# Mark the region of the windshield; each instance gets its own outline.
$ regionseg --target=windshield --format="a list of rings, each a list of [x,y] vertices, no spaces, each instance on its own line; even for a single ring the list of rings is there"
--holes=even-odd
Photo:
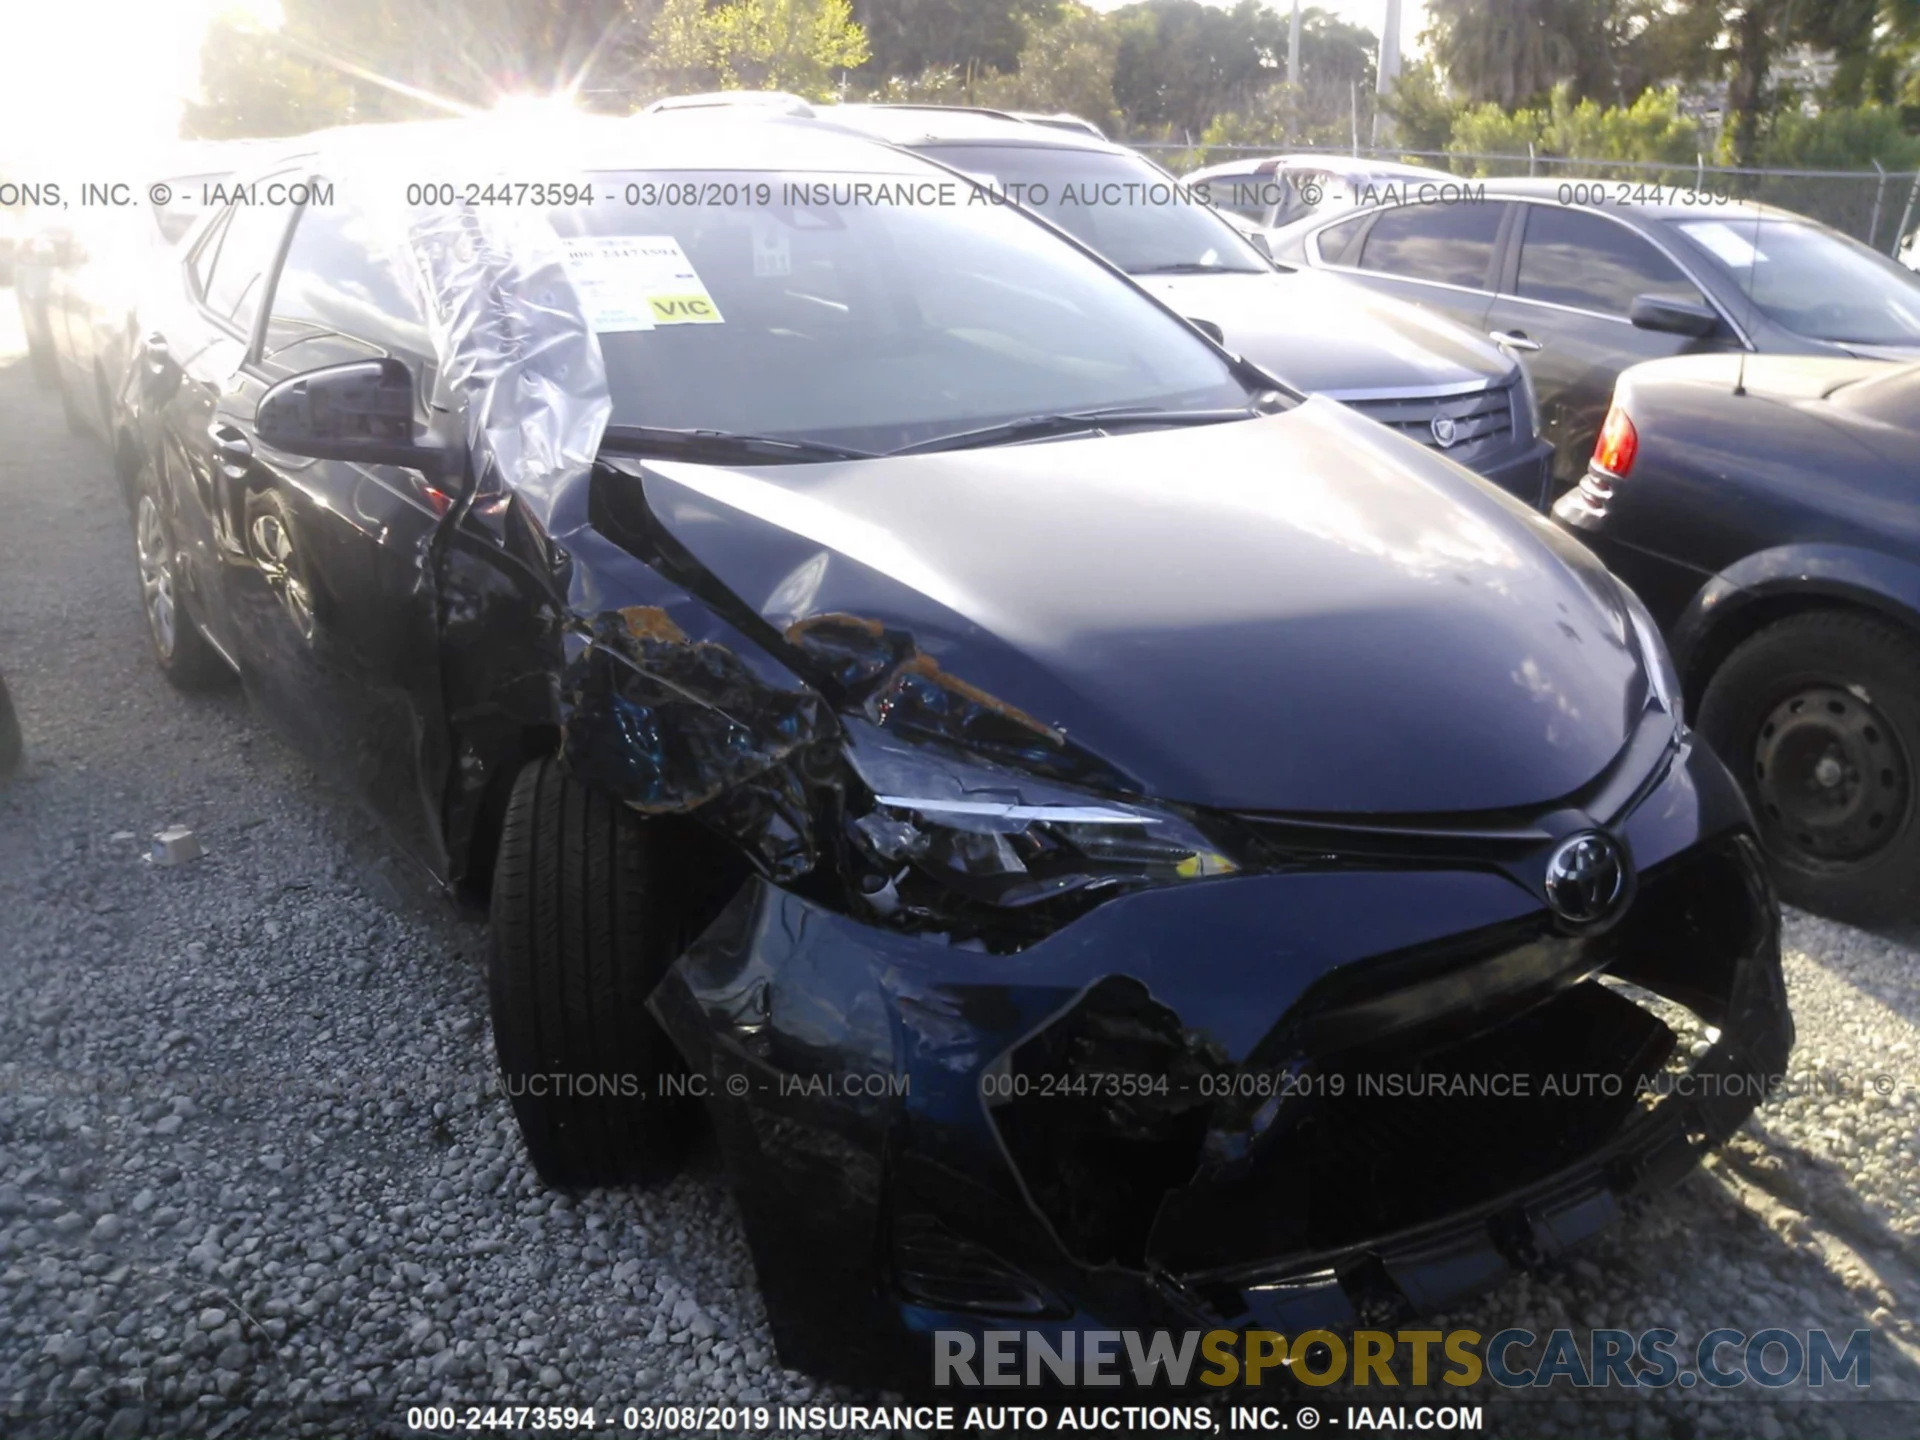
[[[1046,217],[1129,273],[1142,274],[1199,270],[1270,274],[1271,264],[1208,206],[1207,189],[1175,180],[1139,156],[1050,147],[979,144],[942,144],[925,146],[926,154],[973,176]]]
[[[1177,320],[1020,212],[930,171],[887,175],[658,172],[595,176],[598,203],[548,211],[606,359],[614,426],[705,429],[883,451],[1035,413],[1126,407],[1211,410],[1248,405],[1248,392],[1221,357]],[[686,196],[748,196],[734,205],[686,204]]]
[[[1804,222],[1732,218],[1681,222],[1678,226],[1767,318],[1796,334],[1840,344],[1920,346],[1920,277],[1844,235]]]

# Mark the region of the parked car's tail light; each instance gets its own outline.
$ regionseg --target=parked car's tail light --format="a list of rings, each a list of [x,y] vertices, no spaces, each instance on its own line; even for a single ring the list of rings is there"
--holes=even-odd
[[[1629,474],[1637,456],[1637,432],[1627,412],[1617,403],[1610,408],[1597,439],[1591,463],[1592,467],[1613,478],[1624,478]]]

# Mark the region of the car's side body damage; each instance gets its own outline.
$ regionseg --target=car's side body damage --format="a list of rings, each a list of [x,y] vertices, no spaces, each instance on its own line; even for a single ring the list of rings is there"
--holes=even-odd
[[[378,750],[376,809],[427,815],[421,855],[449,885],[484,881],[505,788],[528,758],[557,754],[577,780],[645,816],[691,822],[717,843],[719,886],[648,1005],[706,1090],[784,1360],[827,1376],[919,1386],[934,1329],[1344,1325],[1442,1305],[1584,1237],[1636,1191],[1674,1178],[1751,1111],[1790,1045],[1773,908],[1738,791],[1678,722],[1615,583],[1578,547],[1483,481],[1325,400],[1231,423],[819,465],[725,467],[612,454],[605,368],[550,229],[515,210],[414,215],[394,243],[432,333],[435,408],[456,460],[431,484],[323,461],[312,469],[311,640],[250,643],[241,666],[261,689],[306,696],[342,752]],[[1584,915],[1553,890],[1555,868],[1585,836],[1611,857],[1610,882]],[[347,552],[380,546],[385,580],[355,588]],[[286,596],[262,567],[258,608]]]

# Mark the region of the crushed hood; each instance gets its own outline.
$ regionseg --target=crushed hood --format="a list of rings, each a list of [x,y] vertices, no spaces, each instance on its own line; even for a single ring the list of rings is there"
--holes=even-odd
[[[1303,391],[1334,393],[1389,390],[1435,390],[1476,381],[1495,384],[1512,376],[1515,366],[1497,347],[1450,320],[1339,277],[1299,269],[1290,273],[1136,276],[1135,281],[1186,317],[1213,321],[1223,329],[1225,346]]]
[[[1523,807],[1568,795],[1596,776],[1621,749],[1646,700],[1645,680],[1610,582],[1585,550],[1487,484],[1325,400],[1248,422],[846,463],[737,469],[621,458],[610,463],[641,484],[655,518],[737,600],[789,635],[822,616],[846,616],[908,634],[924,658],[971,692],[1055,729],[1162,798],[1241,809],[1406,814]]]

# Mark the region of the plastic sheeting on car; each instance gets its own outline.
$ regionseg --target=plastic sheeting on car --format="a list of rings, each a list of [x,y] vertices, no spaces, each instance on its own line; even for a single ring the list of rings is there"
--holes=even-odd
[[[507,489],[528,505],[541,528],[556,541],[585,522],[585,487],[612,409],[603,352],[564,264],[564,246],[544,213],[528,207],[468,207],[407,209],[396,216],[396,265],[421,307],[447,389],[465,405],[471,451],[487,461],[474,502],[483,506]]]

